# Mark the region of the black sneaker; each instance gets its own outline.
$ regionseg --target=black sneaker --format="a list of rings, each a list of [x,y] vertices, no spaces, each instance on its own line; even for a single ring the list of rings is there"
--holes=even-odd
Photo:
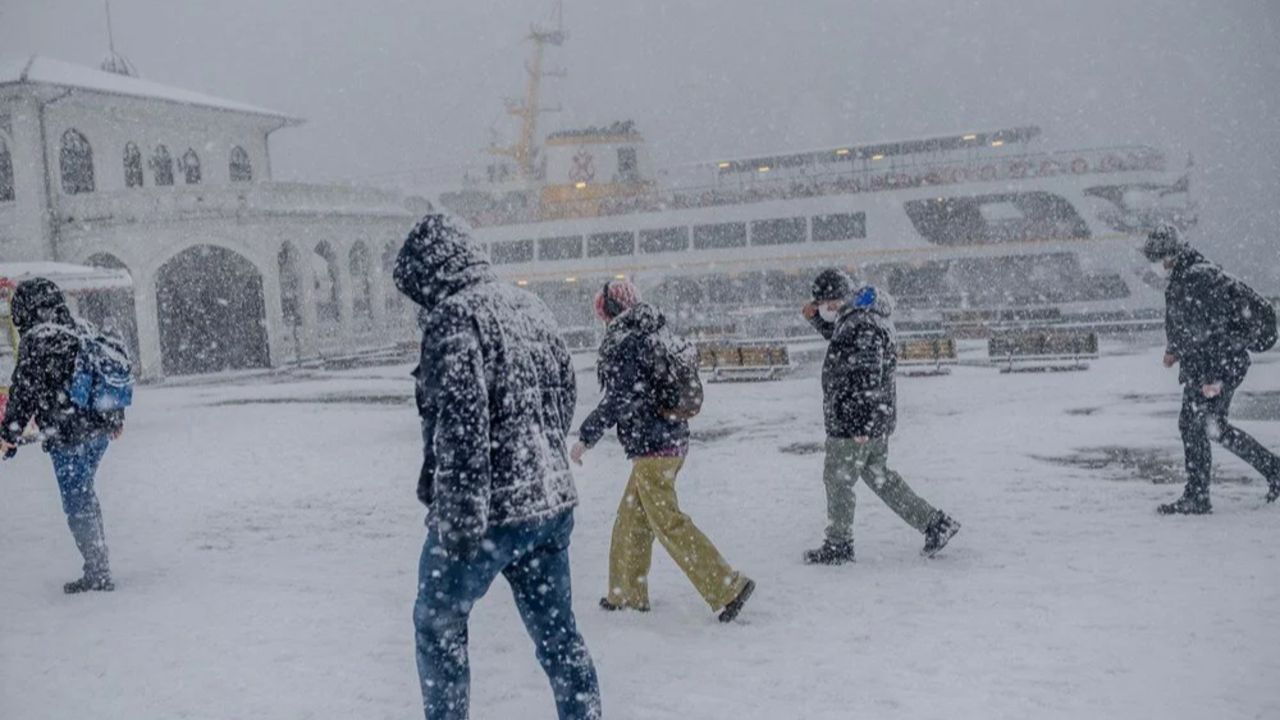
[[[1280,499],[1280,478],[1270,480],[1269,486],[1269,490],[1265,498],[1267,503],[1273,503]]]
[[[838,565],[853,562],[855,558],[853,542],[840,543],[835,543],[825,540],[821,548],[805,551],[803,557],[805,564]]]
[[[65,594],[76,594],[93,591],[110,592],[115,590],[113,582],[108,578],[95,578],[83,577],[81,578],[64,584],[63,588]]]
[[[720,623],[728,623],[733,621],[738,616],[746,602],[754,592],[756,585],[753,580],[747,579],[743,587],[736,597],[728,603],[718,616]]]
[[[1158,506],[1157,513],[1163,515],[1200,515],[1209,514],[1213,511],[1208,497],[1202,496],[1191,496],[1185,494],[1174,502]]]
[[[960,529],[961,525],[951,517],[940,511],[934,519],[925,530],[926,541],[921,553],[925,557],[933,557],[942,550]]]
[[[649,612],[651,608],[647,605],[641,606],[635,606],[624,604],[614,604],[607,597],[599,599],[599,607],[606,612],[613,612],[625,610],[633,610],[639,612]]]

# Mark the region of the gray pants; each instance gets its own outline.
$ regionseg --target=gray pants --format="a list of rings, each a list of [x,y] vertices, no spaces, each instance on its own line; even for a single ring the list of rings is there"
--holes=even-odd
[[[913,492],[899,474],[887,467],[888,438],[878,438],[860,446],[853,439],[828,437],[827,441],[824,474],[829,522],[826,532],[827,540],[833,543],[852,542],[852,529],[856,504],[854,486],[859,478],[906,523],[923,533],[939,511]]]

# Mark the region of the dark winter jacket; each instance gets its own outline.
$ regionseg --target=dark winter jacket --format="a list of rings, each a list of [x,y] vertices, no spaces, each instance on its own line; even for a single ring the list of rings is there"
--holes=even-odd
[[[673,342],[664,316],[651,305],[640,303],[610,321],[599,351],[598,376],[604,394],[599,404],[583,422],[579,431],[580,440],[589,447],[594,446],[611,427],[617,426],[619,440],[629,458],[683,451],[688,446],[689,430],[687,421],[668,419],[660,414],[653,382],[659,344]]]
[[[1166,320],[1167,352],[1177,357],[1180,365],[1179,382],[1192,387],[1221,381],[1233,387],[1242,381],[1250,365],[1245,330],[1240,326],[1247,321],[1243,316],[1239,281],[1224,272],[1221,267],[1208,261],[1198,251],[1187,249],[1177,256],[1166,290]]]
[[[489,527],[548,517],[573,507],[578,499],[569,468],[566,440],[576,400],[576,381],[569,354],[548,308],[536,296],[498,281],[465,233],[443,215],[429,215],[411,232],[395,263],[394,279],[399,290],[424,309],[420,365],[414,372],[424,443],[424,462],[418,485],[418,498],[431,508],[431,521],[439,521],[443,540],[460,551],[473,550]]]
[[[896,426],[896,384],[895,375],[897,358],[893,327],[889,320],[892,310],[891,300],[883,293],[869,310],[856,310],[847,305],[836,323],[828,323],[816,314],[809,322],[830,342],[825,359],[822,374],[825,428],[828,437],[843,438],[865,437],[882,438],[892,434]]]
[[[29,422],[34,419],[47,450],[72,446],[100,436],[115,433],[124,426],[124,410],[114,410],[105,412],[77,407],[69,400],[70,389],[83,331],[71,314],[60,291],[51,281],[38,278],[21,283],[14,294],[11,306],[12,317],[20,335],[18,359],[13,374],[0,435],[7,443],[16,444]]]

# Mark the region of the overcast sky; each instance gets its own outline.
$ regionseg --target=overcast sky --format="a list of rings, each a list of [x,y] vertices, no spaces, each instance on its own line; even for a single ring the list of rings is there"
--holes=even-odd
[[[565,14],[570,40],[549,58],[569,76],[549,82],[547,99],[565,110],[544,120],[548,129],[631,118],[637,120],[660,164],[1022,124],[1039,124],[1055,148],[1143,142],[1167,149],[1175,166],[1194,153],[1193,193],[1204,209],[1196,239],[1254,278],[1265,273],[1280,288],[1280,0],[952,0],[789,0],[567,0]],[[277,179],[393,179],[408,171],[474,164],[494,125],[503,130],[501,97],[521,94],[528,24],[550,15],[551,1],[448,0],[113,0],[117,45],[144,77],[304,116],[308,124],[273,135],[273,166]],[[96,65],[107,52],[102,0],[0,0],[0,55],[36,53]]]

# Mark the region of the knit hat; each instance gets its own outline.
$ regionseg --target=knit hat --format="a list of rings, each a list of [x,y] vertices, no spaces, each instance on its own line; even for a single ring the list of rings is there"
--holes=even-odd
[[[601,321],[608,322],[630,309],[641,302],[641,296],[637,287],[630,280],[620,279],[607,281],[602,289],[596,293],[594,300],[595,313]]]
[[[37,277],[20,283],[15,290],[11,302],[11,316],[14,324],[20,333],[24,333],[36,325],[46,322],[57,321],[66,324],[70,322],[70,316],[63,293],[55,283],[45,278]]]
[[[1162,224],[1151,231],[1142,249],[1144,255],[1151,263],[1175,257],[1185,251],[1188,247],[1187,243],[1181,239],[1180,234],[1175,226],[1167,224]]]
[[[812,285],[812,294],[814,302],[819,303],[836,300],[844,300],[850,295],[853,285],[851,278],[844,271],[837,268],[829,268],[821,272],[815,279]]]

